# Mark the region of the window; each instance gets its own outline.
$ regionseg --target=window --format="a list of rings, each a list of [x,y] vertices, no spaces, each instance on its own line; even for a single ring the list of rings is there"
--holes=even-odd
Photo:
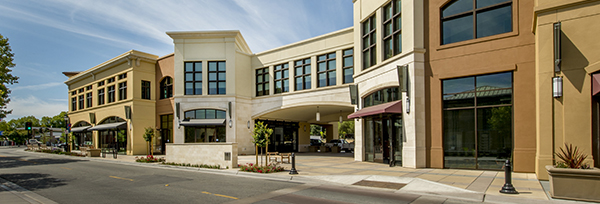
[[[218,62],[208,62],[208,90],[208,94],[211,95],[222,95],[226,94],[226,65],[225,61],[220,61]]]
[[[77,94],[77,91],[72,91],[71,94],[72,96]]]
[[[115,79],[113,76],[111,79],[110,77],[107,81],[107,83],[111,83],[115,81]]]
[[[78,91],[78,93],[80,93],[84,92],[84,88],[80,88]]]
[[[127,99],[127,82],[123,82],[119,83],[119,100],[123,100]]]
[[[76,111],[77,109],[77,97],[72,97],[71,101],[72,99],[71,109],[72,111]]]
[[[362,23],[362,42],[363,64],[363,69],[368,68],[376,64],[376,19],[375,14]]]
[[[113,85],[111,86],[109,86],[108,89],[108,103],[115,102],[115,86]]]
[[[213,109],[198,109],[196,110],[187,111],[184,113],[184,117],[186,120],[193,119],[226,119],[226,111]]]
[[[275,93],[289,92],[289,63],[284,63],[286,64],[282,64],[274,66],[274,75]]]
[[[166,77],[161,81],[160,86],[160,91],[161,89],[160,95],[160,99],[171,98],[173,95],[172,91],[173,87],[172,81],[173,82],[171,77]]]
[[[489,169],[502,169],[504,161],[511,158],[512,150],[512,72],[494,74],[442,80],[443,125],[444,168]]]
[[[393,0],[383,8],[383,26],[384,30],[383,33],[384,55],[384,60],[401,53],[402,42],[401,35],[401,4],[400,0]]]
[[[90,86],[86,86],[86,91],[88,91],[92,89],[92,85],[88,85]]]
[[[484,37],[513,31],[512,30],[512,0],[456,0],[441,8],[441,18],[442,44],[446,44]]]
[[[84,95],[79,95],[78,98],[79,107],[80,111],[82,109],[84,109]]]
[[[127,78],[127,73],[122,73],[124,74],[120,74],[118,77],[119,80]]]
[[[269,68],[261,68],[256,70],[256,96],[258,96],[269,95]]]
[[[336,85],[336,53],[329,53],[331,54],[322,55],[317,57],[317,63],[318,85],[316,86],[320,87],[331,86]]]
[[[185,65],[185,95],[201,95],[202,93],[202,62],[186,62]],[[172,92],[171,95],[172,97]]]
[[[86,93],[86,108],[88,108],[92,107],[92,92],[88,92],[90,93]]]
[[[101,82],[98,82],[97,86],[99,87],[104,85],[106,83],[103,81],[99,81]]]
[[[311,89],[311,63],[310,58],[305,58],[307,59],[299,60],[295,61],[295,90],[300,90]]]
[[[371,94],[370,94],[363,98],[363,108],[376,105],[399,100],[401,96],[399,91],[399,87],[390,87],[392,88],[387,88],[376,91]]]
[[[150,100],[151,98],[151,83],[148,81],[144,81],[142,80],[141,90],[142,94],[142,99],[146,99]]]
[[[99,89],[98,92],[98,105],[103,105],[105,102],[105,89],[103,88],[101,89]]]
[[[353,83],[353,77],[354,73],[353,66],[354,59],[353,58],[353,50],[352,48],[343,51],[343,76],[343,82],[344,84],[349,83]]]

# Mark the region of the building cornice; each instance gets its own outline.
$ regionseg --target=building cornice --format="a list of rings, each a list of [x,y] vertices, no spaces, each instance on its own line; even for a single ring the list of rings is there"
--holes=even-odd
[[[327,38],[332,36],[339,35],[345,33],[353,32],[354,27],[350,27],[343,29],[339,30],[329,33],[311,38],[297,42],[286,45],[272,49],[258,53],[255,53],[255,55],[262,55],[271,53],[297,46],[298,46],[309,43]]]
[[[134,50],[129,51],[111,59],[93,67],[70,77],[64,83],[68,85],[71,83],[89,75],[93,76],[96,73],[105,69],[112,67],[117,64],[119,64],[125,61],[131,66],[135,63],[138,67],[141,61],[145,61],[153,63],[156,63],[158,56],[138,51]],[[68,72],[64,72],[66,77]]]
[[[562,9],[588,3],[596,2],[599,0],[562,0],[560,1],[555,1],[553,2],[540,5],[534,7],[534,12],[532,28],[532,33],[535,33],[537,28],[537,21],[538,15],[540,15],[547,12],[556,11]]]
[[[165,33],[173,39],[199,39],[222,38],[235,38],[235,42],[239,50],[248,54],[252,54],[251,50],[247,44],[240,31],[238,30],[216,30],[214,31],[169,31]]]

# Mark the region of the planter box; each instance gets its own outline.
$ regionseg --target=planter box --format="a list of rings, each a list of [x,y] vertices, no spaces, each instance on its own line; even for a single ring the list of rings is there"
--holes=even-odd
[[[588,201],[600,202],[600,169],[596,168],[592,169],[580,169],[558,168],[548,165],[546,167],[549,177],[551,191],[551,195],[553,198],[568,199]]]

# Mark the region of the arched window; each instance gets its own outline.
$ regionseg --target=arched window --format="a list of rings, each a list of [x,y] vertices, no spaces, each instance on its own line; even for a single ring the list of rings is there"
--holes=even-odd
[[[441,8],[441,43],[446,44],[484,37],[510,32],[512,31],[512,0],[455,0]]]
[[[172,78],[170,77],[165,77],[160,83],[160,99],[170,98],[173,96],[172,91]]]
[[[400,96],[399,87],[389,87],[391,88],[387,88],[376,91],[370,94],[363,98],[363,107],[367,107],[385,103],[400,100]]]
[[[186,120],[191,119],[226,119],[226,112],[222,110],[208,109],[198,109],[196,110],[186,111],[184,115]]]

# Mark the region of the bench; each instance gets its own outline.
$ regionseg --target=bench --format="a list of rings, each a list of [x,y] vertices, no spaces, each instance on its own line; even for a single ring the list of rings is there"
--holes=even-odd
[[[287,160],[288,165],[290,162],[291,153],[283,153],[281,154],[280,155],[281,159],[281,163],[284,163],[284,159],[288,159]]]
[[[269,162],[274,161],[275,163],[279,162],[277,160],[277,157],[279,153],[277,152],[267,152],[266,154],[268,163]]]
[[[270,163],[272,161],[276,163],[284,163],[284,161],[284,160],[288,160],[285,163],[290,163],[291,153],[287,153],[271,152],[267,152],[267,159]],[[278,162],[278,158],[280,158],[279,160]]]

